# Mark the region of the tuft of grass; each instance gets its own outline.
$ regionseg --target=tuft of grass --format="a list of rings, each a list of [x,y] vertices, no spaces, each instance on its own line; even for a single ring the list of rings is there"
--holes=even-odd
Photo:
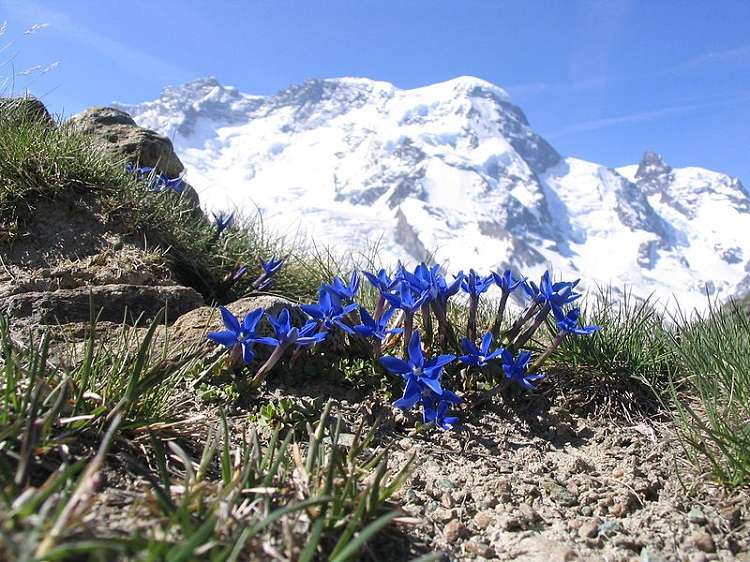
[[[123,339],[122,346],[104,349],[91,336],[82,365],[68,372],[47,361],[48,338],[22,349],[11,337],[8,320],[0,316],[0,558],[19,560],[260,560],[282,552],[287,559],[307,561],[325,559],[343,562],[356,558],[363,546],[393,521],[396,514],[388,509],[388,501],[409,475],[411,460],[393,472],[388,469],[388,450],[374,444],[375,427],[357,426],[342,445],[343,421],[335,416],[331,400],[326,404],[314,427],[306,423],[306,438],[297,441],[298,431],[277,429],[263,439],[252,423],[228,419],[222,411],[191,418],[168,406],[184,381],[196,370],[195,360],[165,366],[152,340],[158,323],[154,322],[137,345]],[[120,496],[125,487],[126,506],[110,498]],[[197,417],[208,421],[196,432]]]
[[[708,314],[688,317],[682,312],[674,317],[677,327],[671,338],[672,347],[678,366],[670,386],[670,397],[682,444],[689,457],[699,466],[708,466],[715,477],[730,488],[750,483],[750,317],[746,308],[739,303],[731,302],[720,308],[711,302]]]
[[[657,389],[663,389],[667,383],[672,359],[670,344],[670,330],[665,323],[663,314],[654,298],[637,299],[627,287],[619,296],[609,287],[587,295],[581,307],[581,325],[599,325],[601,329],[586,337],[568,336],[552,356],[552,363],[572,368],[592,369],[601,377],[615,379],[634,379]]]

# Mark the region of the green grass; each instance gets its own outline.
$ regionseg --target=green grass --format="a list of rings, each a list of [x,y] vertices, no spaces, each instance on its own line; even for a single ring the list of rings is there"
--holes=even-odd
[[[275,278],[273,292],[297,299],[308,299],[314,296],[319,283],[352,264],[338,259],[325,249],[315,249],[302,239],[291,240],[269,233],[258,216],[238,217],[234,225],[217,239],[213,221],[193,209],[189,199],[170,192],[152,193],[124,171],[125,161],[117,161],[93,144],[91,139],[64,124],[53,126],[31,118],[20,106],[0,110],[0,213],[0,244],[8,244],[34,221],[34,209],[41,200],[64,199],[75,204],[94,206],[108,224],[123,228],[136,239],[146,241],[149,246],[164,249],[170,267],[178,280],[198,290],[210,301],[227,302],[248,292],[252,282],[261,272],[259,260],[279,256],[286,257],[286,265]],[[249,273],[230,289],[224,279],[236,265],[246,265]]]
[[[675,318],[677,327],[672,336],[672,348],[678,365],[671,387],[671,402],[679,428],[681,440],[689,456],[699,467],[707,466],[716,478],[731,487],[750,483],[750,320],[747,307],[735,302],[723,307],[712,306],[708,314],[689,317],[682,313]]]
[[[23,561],[46,560],[252,560],[267,547],[301,560],[349,561],[396,516],[386,504],[407,477],[411,463],[404,464],[396,474],[387,469],[388,450],[373,444],[374,427],[357,426],[346,449],[338,445],[343,426],[328,401],[314,428],[307,424],[307,438],[297,442],[294,431],[275,430],[264,439],[250,425],[239,432],[241,418],[229,421],[220,409],[209,413],[202,428],[184,421],[196,412],[174,408],[182,387],[202,369],[198,359],[165,366],[152,342],[156,321],[140,342],[123,342],[119,352],[107,351],[90,337],[85,360],[72,371],[64,371],[48,363],[46,338],[23,350],[11,340],[9,322],[0,316],[0,558]],[[108,480],[129,489],[128,507],[107,505]],[[94,508],[98,518],[86,521],[86,514]]]

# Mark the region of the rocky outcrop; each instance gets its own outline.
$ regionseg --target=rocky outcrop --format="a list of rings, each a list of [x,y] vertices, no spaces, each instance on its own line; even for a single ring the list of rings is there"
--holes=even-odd
[[[33,96],[25,96],[27,97],[5,98],[0,97],[0,114],[9,111],[18,111],[24,113],[29,120],[37,120],[50,126],[54,126],[55,122],[42,102]]]
[[[170,139],[151,130],[139,126],[126,112],[110,107],[92,107],[74,116],[67,122],[71,126],[88,135],[115,158],[123,162],[135,165],[152,167],[158,172],[172,178],[180,176],[184,170],[184,166],[176,154]],[[191,186],[185,184],[184,194],[192,200],[196,208],[199,206],[199,197]]]
[[[7,298],[0,305],[6,315],[13,319],[21,320],[25,324],[33,326],[63,324],[88,321],[93,313],[100,321],[121,322],[130,325],[153,319],[162,308],[166,308],[166,322],[174,321],[181,315],[202,305],[204,300],[201,295],[191,288],[180,286],[150,286],[117,284],[45,291],[34,291],[18,293]]]
[[[175,153],[171,141],[167,138],[152,131],[138,126],[127,113],[110,107],[92,107],[72,117],[69,121],[69,125],[92,137],[115,157],[140,166],[150,166],[171,177],[178,177],[184,170],[184,166]]]

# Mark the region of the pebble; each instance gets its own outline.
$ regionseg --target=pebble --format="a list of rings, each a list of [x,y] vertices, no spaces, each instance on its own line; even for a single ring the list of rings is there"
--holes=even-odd
[[[628,504],[625,502],[618,502],[612,506],[609,510],[610,514],[616,517],[621,517],[627,514],[629,510]]]
[[[479,529],[486,529],[491,524],[492,520],[492,516],[487,512],[478,512],[474,518],[474,522]]]
[[[441,521],[447,521],[451,520],[454,516],[454,509],[437,508],[432,515],[436,520]]]
[[[651,548],[647,547],[642,547],[640,554],[640,558],[639,562],[666,562],[666,560],[662,554],[655,550]]]
[[[697,525],[706,525],[706,514],[697,507],[693,507],[688,514],[688,521]]]
[[[616,521],[609,520],[600,524],[599,529],[599,534],[605,536],[612,536],[618,533],[622,532],[622,525]]]
[[[602,522],[598,517],[596,517],[587,521],[583,522],[578,532],[580,537],[584,538],[592,539],[598,536],[599,528]]]
[[[622,467],[618,466],[619,467],[614,468],[612,472],[612,476],[615,478],[620,478],[625,475],[625,471]]]
[[[714,553],[716,550],[716,546],[712,537],[711,534],[705,531],[699,531],[691,536],[691,542],[695,548],[703,552],[708,553]]]
[[[466,527],[457,519],[451,519],[445,526],[443,530],[443,535],[447,542],[452,543],[456,542],[466,531]]]
[[[449,479],[441,479],[436,482],[436,486],[440,489],[446,491],[450,491],[456,488],[454,482]]]
[[[472,540],[464,544],[464,548],[466,552],[479,556],[486,558],[490,558],[494,557],[494,553],[492,548],[487,544],[476,540]]]

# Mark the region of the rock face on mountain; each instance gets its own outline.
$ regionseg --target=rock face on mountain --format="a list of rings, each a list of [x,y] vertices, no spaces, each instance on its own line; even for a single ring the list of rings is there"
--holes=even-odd
[[[117,106],[133,115],[136,122],[171,137],[206,207],[213,209],[238,208],[252,213],[259,207],[268,225],[287,233],[304,232],[347,253],[366,251],[376,244],[385,260],[419,260],[430,254],[454,269],[512,267],[532,276],[551,266],[559,275],[579,275],[599,284],[630,285],[638,295],[676,296],[682,306],[703,305],[706,288],[721,299],[733,295],[747,277],[750,242],[742,233],[750,230],[750,199],[738,179],[699,168],[671,169],[659,155],[648,151],[639,165],[615,169],[561,155],[532,128],[523,112],[501,88],[477,78],[463,77],[421,88],[403,91],[388,83],[356,78],[312,80],[267,97],[247,95],[209,78],[166,89],[157,101]]]

